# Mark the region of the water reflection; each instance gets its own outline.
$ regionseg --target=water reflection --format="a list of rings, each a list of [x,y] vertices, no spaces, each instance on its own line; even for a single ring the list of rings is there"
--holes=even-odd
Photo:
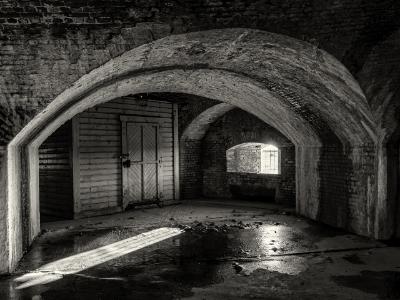
[[[290,241],[289,237],[293,234],[293,229],[286,226],[280,225],[278,226],[265,226],[260,228],[257,239],[259,242],[259,247],[263,250],[264,254],[269,254],[267,255],[276,254],[281,254],[289,250],[290,245]]]
[[[265,224],[258,227],[243,229],[232,227],[226,230],[202,231],[195,230],[182,233],[173,231],[170,239],[155,242],[143,249],[135,251],[133,235],[138,234],[132,229],[97,230],[79,233],[65,233],[58,236],[40,240],[23,260],[21,269],[26,275],[16,279],[0,280],[0,299],[32,299],[32,297],[57,300],[74,298],[89,299],[173,299],[191,296],[194,287],[202,287],[223,282],[233,276],[247,275],[260,268],[292,275],[298,274],[308,268],[305,259],[293,256],[283,258],[278,255],[299,252],[315,247],[313,240],[300,230],[280,224]],[[238,275],[232,265],[233,261],[242,264],[245,272]],[[36,273],[28,272],[35,269]]]
[[[138,235],[134,237],[130,238],[88,251],[71,256],[46,264],[30,273],[25,274],[13,280],[19,284],[15,289],[22,289],[36,285],[49,283],[61,279],[65,275],[74,274],[90,268],[125,255],[182,233],[182,230],[175,228],[161,228]]]

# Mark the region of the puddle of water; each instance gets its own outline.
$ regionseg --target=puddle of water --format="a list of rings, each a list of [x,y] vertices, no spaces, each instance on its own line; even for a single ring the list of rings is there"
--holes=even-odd
[[[307,259],[302,257],[278,258],[271,258],[270,255],[306,250],[315,248],[312,239],[300,238],[299,230],[283,225],[262,225],[257,228],[253,227],[244,229],[231,227],[226,230],[187,231],[182,234],[95,266],[77,274],[63,275],[61,279],[47,284],[34,286],[16,291],[17,284],[13,278],[0,279],[0,299],[69,299],[73,298],[84,299],[173,299],[191,296],[193,287],[204,287],[220,283],[238,275],[232,264],[237,260],[248,274],[258,269],[278,272],[282,274],[297,275],[307,269]],[[105,229],[90,231],[48,234],[41,238],[23,260],[19,268],[22,274],[36,269],[46,264],[83,252],[95,249],[135,236],[140,233],[132,229]]]
[[[247,229],[231,228],[226,232],[218,231],[204,232],[188,231],[180,235],[138,251],[120,257],[73,275],[65,275],[61,280],[44,285],[39,285],[20,290],[15,289],[17,285],[12,278],[0,282],[0,299],[18,299],[38,297],[45,299],[69,299],[72,293],[84,299],[122,299],[126,297],[144,299],[172,299],[177,297],[190,296],[192,287],[201,287],[221,282],[229,276],[237,276],[232,264],[235,259],[264,257],[268,254],[275,253],[287,246],[284,237],[288,241],[289,229],[283,226],[261,226],[257,229]],[[18,271],[23,272],[34,270],[48,263],[82,252],[94,249],[128,238],[137,234],[134,230],[128,229],[100,230],[76,233],[68,233],[47,237],[37,243],[21,263]],[[261,267],[279,269],[279,264],[253,264],[253,269]]]

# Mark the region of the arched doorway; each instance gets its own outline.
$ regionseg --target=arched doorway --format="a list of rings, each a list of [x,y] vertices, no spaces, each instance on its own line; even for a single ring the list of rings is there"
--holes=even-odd
[[[181,151],[181,189],[183,198],[192,199],[203,197],[214,199],[236,199],[280,203],[291,206],[296,206],[295,145],[277,130],[253,115],[233,107],[215,103],[211,107],[207,108],[190,123],[183,132],[180,142]],[[267,171],[266,159],[261,160],[262,153],[264,159],[269,153],[269,148],[260,147],[269,143],[280,146],[276,158],[282,162],[275,165],[274,174]]]
[[[133,49],[86,75],[55,99],[20,132],[8,146],[8,234],[9,268],[13,269],[25,249],[39,232],[38,185],[38,148],[48,136],[68,120],[86,109],[119,97],[133,94],[159,92],[186,93],[213,99],[233,105],[251,113],[280,130],[296,145],[298,200],[297,210],[301,214],[314,219],[318,218],[320,197],[319,176],[318,171],[324,138],[331,136],[344,147],[356,148],[369,142],[374,134],[374,126],[364,95],[356,82],[343,66],[328,54],[320,50],[314,55],[315,49],[309,44],[287,37],[254,30],[228,29],[173,36]],[[370,229],[364,225],[371,222],[357,220],[350,228],[359,233],[370,234]],[[359,206],[365,194],[373,194],[368,186],[356,191],[353,197]],[[358,157],[364,155],[352,150],[349,155]]]

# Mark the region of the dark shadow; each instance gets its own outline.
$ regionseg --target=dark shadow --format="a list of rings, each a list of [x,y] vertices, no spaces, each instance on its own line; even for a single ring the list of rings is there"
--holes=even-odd
[[[256,186],[234,185],[230,185],[229,188],[233,199],[236,199],[252,201],[259,201],[264,202],[275,203],[276,189],[274,188],[271,189],[264,186]]]
[[[72,123],[69,121],[63,125],[45,140],[39,149],[39,186],[40,208],[40,218],[42,223],[69,219],[73,219],[73,210],[74,204],[73,189],[72,158]]]
[[[336,226],[340,228],[347,228],[349,221],[349,202],[350,196],[349,188],[350,183],[349,180],[352,169],[352,162],[343,152],[341,144],[328,147],[323,147],[322,150],[319,171],[320,169],[320,187],[321,193],[320,220],[329,225]]]
[[[352,172],[352,161],[348,158],[348,154],[338,137],[327,127],[325,127],[324,140],[324,144],[321,149],[321,155],[319,164],[320,186],[320,201],[319,220],[324,223],[335,227],[348,229],[350,219],[349,212],[350,190],[350,179]]]
[[[395,227],[393,231],[393,240],[397,240],[397,244],[400,244],[400,195],[399,191],[400,175],[400,124],[389,140],[387,144],[387,196],[389,207],[394,213],[393,223]]]

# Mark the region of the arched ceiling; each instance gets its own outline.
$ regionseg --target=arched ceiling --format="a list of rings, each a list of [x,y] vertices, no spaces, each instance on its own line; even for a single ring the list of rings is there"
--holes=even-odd
[[[15,139],[14,143],[30,139],[58,117],[62,115],[71,117],[82,109],[129,93],[154,92],[180,92],[198,95],[229,103],[252,113],[271,124],[292,140],[296,144],[308,145],[319,144],[320,139],[329,127],[344,144],[358,145],[375,139],[375,126],[368,104],[360,87],[343,65],[327,53],[307,43],[284,36],[256,30],[240,29],[226,29],[185,34],[167,37],[129,51],[84,76],[71,87],[61,94],[30,122]]]
[[[287,136],[294,144],[306,146],[321,146],[321,140],[314,130],[303,118],[292,111],[266,89],[262,88],[258,82],[244,77],[218,70],[187,70],[177,69],[141,74],[134,77],[127,77],[92,92],[81,101],[76,102],[65,110],[49,123],[47,123],[46,128],[35,142],[39,145],[55,130],[62,124],[77,114],[95,105],[132,94],[151,93],[184,93],[212,99],[229,104],[234,107],[238,107],[250,113],[279,130],[283,134]],[[242,99],[253,99],[246,102]]]

